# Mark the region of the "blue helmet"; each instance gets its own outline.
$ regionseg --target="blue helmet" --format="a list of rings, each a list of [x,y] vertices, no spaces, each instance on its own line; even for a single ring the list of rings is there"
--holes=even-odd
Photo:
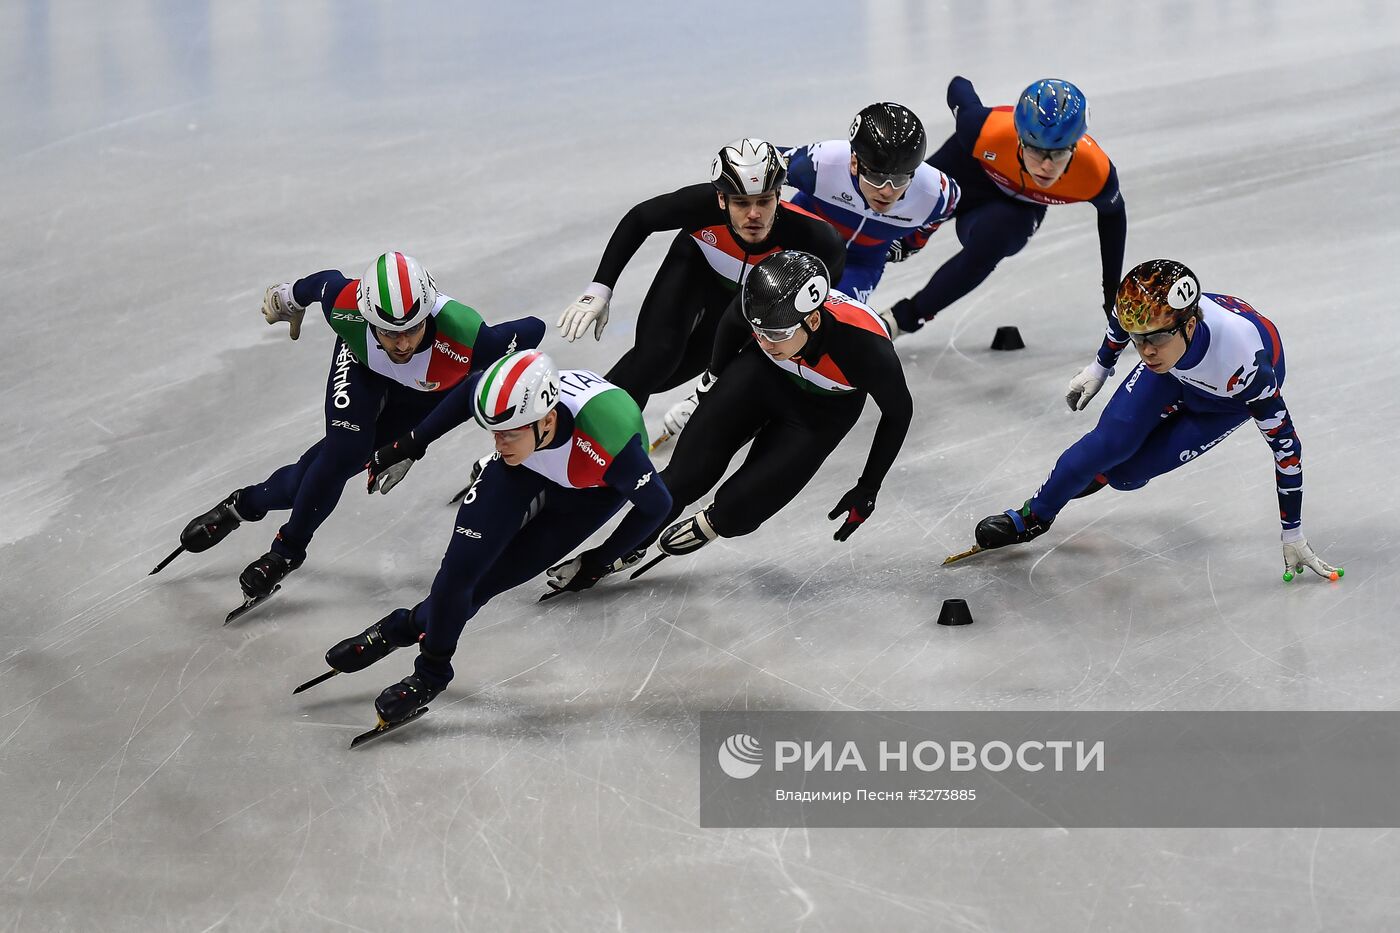
[[[1052,78],[1039,80],[1027,87],[1020,97],[1014,112],[1014,124],[1019,137],[1026,144],[1042,149],[1062,149],[1075,145],[1087,130],[1088,105],[1084,95],[1073,83]]]

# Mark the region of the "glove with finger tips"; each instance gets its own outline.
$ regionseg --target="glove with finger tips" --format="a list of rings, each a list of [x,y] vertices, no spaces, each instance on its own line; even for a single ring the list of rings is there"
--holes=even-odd
[[[283,322],[290,322],[289,337],[297,341],[306,309],[296,304],[292,294],[292,287],[289,282],[267,287],[261,311],[268,324]]]
[[[552,591],[541,596],[539,601],[543,602],[567,592],[579,592],[589,589],[610,572],[611,566],[600,561],[595,550],[587,550],[572,558],[547,569],[547,584]]]
[[[1345,572],[1343,568],[1335,567],[1321,560],[1311,548],[1305,538],[1300,535],[1294,539],[1283,542],[1284,569],[1283,578],[1284,582],[1290,582],[1307,567],[1319,575],[1333,581],[1341,579]]]
[[[886,263],[899,263],[918,253],[921,248],[912,246],[906,241],[902,239],[896,239],[890,243],[886,257]]]
[[[581,338],[591,324],[594,328],[594,340],[600,340],[604,328],[608,320],[611,288],[595,282],[590,284],[581,296],[567,307],[556,323],[562,337],[571,342]]]
[[[872,490],[858,485],[844,494],[828,515],[829,520],[834,520],[846,512],[846,519],[833,535],[833,540],[844,541],[874,512],[877,490]]]
[[[407,435],[375,451],[365,468],[368,472],[367,491],[371,493],[378,491],[382,494],[386,493],[404,477],[414,461],[421,459],[425,452],[425,447],[411,430]]]
[[[1066,402],[1071,411],[1082,411],[1102,387],[1109,376],[1113,375],[1113,370],[1104,367],[1096,360],[1086,366],[1072,378],[1066,393]]]
[[[694,391],[688,396],[672,405],[663,417],[663,424],[667,433],[673,437],[679,434],[685,427],[698,406],[700,398],[711,389],[717,380],[706,370],[695,385]]]

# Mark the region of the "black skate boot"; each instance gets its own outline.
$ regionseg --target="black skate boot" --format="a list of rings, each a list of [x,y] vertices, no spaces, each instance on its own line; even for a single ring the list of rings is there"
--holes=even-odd
[[[199,553],[207,550],[218,544],[245,520],[256,521],[251,516],[246,519],[236,509],[241,490],[236,490],[210,510],[189,522],[181,534],[180,542],[186,551],[193,553]]]
[[[984,550],[999,548],[1009,545],[1029,542],[1047,531],[1052,522],[1043,520],[1034,515],[1027,500],[1020,509],[1006,511],[997,515],[986,517],[978,523],[975,529],[975,538],[978,546]]]
[[[386,631],[399,613],[410,616],[410,610],[398,609],[375,623],[358,635],[341,641],[326,652],[325,658],[329,667],[336,671],[345,673],[358,672],[383,659],[400,647],[406,647],[421,639],[421,635],[412,642],[391,642]]]
[[[240,575],[239,582],[246,597],[249,601],[267,599],[287,575],[301,565],[301,560],[292,561],[277,552],[270,550],[261,557],[248,565]]]
[[[433,687],[416,674],[407,676],[403,681],[384,689],[375,702],[376,710],[383,724],[391,726],[409,719],[421,709],[427,706],[444,688]]]

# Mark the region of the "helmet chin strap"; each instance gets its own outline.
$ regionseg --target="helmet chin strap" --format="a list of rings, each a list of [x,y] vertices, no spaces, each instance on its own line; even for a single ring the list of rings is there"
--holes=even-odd
[[[534,441],[534,450],[538,451],[544,443],[545,437],[545,432],[542,432],[540,426],[544,420],[549,416],[547,412],[545,417],[537,420],[531,424]]]

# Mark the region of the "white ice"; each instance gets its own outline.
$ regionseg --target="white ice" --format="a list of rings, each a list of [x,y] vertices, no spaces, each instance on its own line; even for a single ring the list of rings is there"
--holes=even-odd
[[[4,292],[0,411],[0,930],[674,930],[1395,929],[1400,837],[1386,830],[718,831],[697,826],[697,714],[712,709],[1393,709],[1400,701],[1395,464],[1400,12],[1383,2],[923,3],[529,4],[12,0],[0,7],[0,292]],[[713,150],[740,134],[794,144],[842,135],[858,107],[885,98],[913,106],[938,144],[952,128],[943,90],[954,73],[971,77],[988,103],[1004,103],[1034,77],[1068,76],[1091,96],[1092,130],[1119,166],[1130,218],[1128,263],[1168,254],[1188,261],[1208,288],[1245,296],[1279,325],[1290,357],[1286,396],[1305,446],[1305,533],[1346,580],[1281,582],[1271,454],[1252,428],[1146,490],[1076,502],[1035,546],[941,569],[981,516],[1020,503],[1100,411],[1067,412],[1062,389],[1097,347],[1101,326],[1094,210],[1057,206],[1025,251],[900,349],[917,401],[916,423],[870,523],[843,545],[824,516],[864,463],[874,410],[789,510],[758,533],[543,609],[531,584],[490,604],[462,639],[454,686],[413,729],[350,754],[347,740],[372,721],[372,696],[408,670],[403,656],[293,699],[290,686],[320,671],[325,647],[426,592],[451,529],[447,499],[488,440],[469,430],[444,443],[387,499],[350,489],[281,596],[239,627],[221,628],[241,568],[268,546],[277,516],[148,578],[191,516],[295,457],[318,436],[331,333],[314,319],[295,345],[257,314],[264,286],[332,266],[355,276],[377,251],[399,247],[420,257],[447,291],[498,319],[530,312],[552,321],[586,283],[616,219],[640,198],[704,179]],[[667,240],[655,236],[623,275],[603,342],[547,343],[564,364],[606,369],[629,344],[635,312]],[[890,271],[876,305],[914,290],[956,247],[949,228],[922,255]],[[977,622],[961,630],[932,624],[942,598],[967,597]],[[1029,348],[1009,355],[987,349],[996,325],[1017,324]],[[651,405],[653,429],[674,394]]]

